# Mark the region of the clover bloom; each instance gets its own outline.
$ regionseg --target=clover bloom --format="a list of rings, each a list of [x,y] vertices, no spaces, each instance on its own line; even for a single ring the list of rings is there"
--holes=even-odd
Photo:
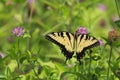
[[[3,53],[0,52],[0,58],[4,58],[5,57]]]
[[[114,22],[119,20],[119,17],[117,16],[113,16],[112,19]]]
[[[75,32],[78,34],[88,34],[88,30],[86,28],[82,27],[81,27]]]
[[[12,32],[15,36],[19,37],[23,35],[24,31],[23,33],[23,28],[21,27],[17,27],[13,29]]]
[[[117,41],[119,37],[119,34],[117,30],[115,29],[114,29],[108,32],[108,40],[111,42]]]
[[[99,40],[100,46],[103,46],[104,44],[105,43],[101,40]]]
[[[29,4],[32,4],[36,1],[34,0],[27,0],[28,5]]]
[[[106,6],[103,4],[99,4],[98,7],[101,11],[106,11]]]

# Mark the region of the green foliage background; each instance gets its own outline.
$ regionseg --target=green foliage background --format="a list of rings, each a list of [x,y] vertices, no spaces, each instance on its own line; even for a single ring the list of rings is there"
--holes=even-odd
[[[27,0],[0,0],[0,53],[5,55],[5,57],[4,58],[0,58],[0,80],[106,80],[108,67],[108,61],[110,49],[110,46],[106,43],[108,43],[107,39],[109,31],[114,28],[120,31],[118,21],[116,26],[113,20],[113,16],[118,16],[115,0],[92,0],[94,1],[88,0],[37,0],[33,3],[29,4]],[[91,62],[90,61],[89,55],[86,54],[84,58],[83,59],[83,65],[80,65],[74,57],[65,64],[64,65],[65,58],[57,46],[48,41],[44,38],[44,35],[50,32],[65,31],[67,31],[75,33],[75,31],[81,26],[87,28],[90,35],[95,36],[95,37],[104,41],[105,45],[101,47],[101,46],[94,49],[93,50],[92,56],[93,58]],[[119,41],[115,43],[112,53],[112,56],[110,66],[110,70],[109,74],[110,76],[109,80],[119,80],[120,78],[120,56],[119,58],[120,52],[119,47],[120,43]],[[25,32],[24,36],[19,38],[19,43],[20,48],[18,48],[17,40],[18,38],[13,35],[12,32],[13,28],[18,27],[18,26],[22,26],[23,27]],[[106,8],[105,10],[101,10],[99,6],[99,5],[103,4]],[[20,54],[18,57],[17,51],[19,51],[20,49]],[[120,0],[116,0],[119,4],[120,4]],[[18,66],[17,59],[19,62],[19,68]]]

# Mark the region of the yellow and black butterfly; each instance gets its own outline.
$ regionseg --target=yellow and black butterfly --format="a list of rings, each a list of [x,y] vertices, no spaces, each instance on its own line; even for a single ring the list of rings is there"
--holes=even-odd
[[[45,37],[47,37],[45,38],[51,41],[57,45],[59,46],[62,51],[64,55],[65,57],[66,55],[66,61],[69,59],[71,59],[75,51],[77,58],[77,59],[80,63],[80,59],[85,55],[85,52],[86,50],[91,48],[100,44],[98,40],[94,37],[90,36],[87,34],[77,34],[73,35],[75,34],[68,32],[50,32],[52,33],[48,33]]]

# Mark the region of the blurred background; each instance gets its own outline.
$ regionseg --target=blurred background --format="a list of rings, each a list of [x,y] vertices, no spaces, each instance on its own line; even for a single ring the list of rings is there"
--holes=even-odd
[[[65,77],[65,76],[70,69],[74,72],[77,72],[73,69],[76,69],[76,63],[72,63],[73,60],[69,62],[65,64],[64,65],[65,57],[61,52],[57,46],[48,41],[44,38],[45,34],[50,33],[48,32],[66,31],[74,33],[81,26],[87,28],[89,33],[99,39],[103,40],[105,44],[107,39],[108,33],[111,29],[115,29],[120,30],[114,22],[118,20],[119,20],[117,9],[115,1],[118,1],[120,4],[120,0],[92,0],[94,1],[88,0],[0,0],[0,52],[1,56],[0,63],[0,76],[2,76],[0,80],[54,80],[77,80],[77,78],[73,75],[69,75],[72,77]],[[100,57],[102,57],[99,61],[99,63],[96,61],[93,62],[93,68],[92,72],[95,72],[95,77],[97,74],[97,78],[91,80],[105,80],[106,69],[107,65],[107,61],[106,59],[108,55],[107,50],[109,50],[109,46],[105,49],[106,51],[103,51],[102,55],[97,53]],[[16,27],[21,27],[24,29],[25,35],[19,39],[20,53],[21,53],[19,59],[20,63],[20,67],[18,70],[16,60],[16,53],[17,39],[18,38],[13,35],[12,30]],[[98,64],[97,68],[98,72],[101,71],[98,75],[94,70],[94,65]],[[118,57],[119,55],[119,50],[117,49],[118,53],[114,51],[115,55],[114,59]],[[118,78],[111,78],[111,80],[118,80]],[[90,79],[84,79],[84,78],[81,80],[88,80]],[[100,75],[103,74],[102,77],[98,76],[99,75]],[[17,79],[18,76],[22,78]],[[87,68],[88,67],[84,68],[86,70]],[[103,65],[101,64],[104,63]],[[113,74],[112,75],[115,77]],[[120,78],[120,73],[119,76]]]

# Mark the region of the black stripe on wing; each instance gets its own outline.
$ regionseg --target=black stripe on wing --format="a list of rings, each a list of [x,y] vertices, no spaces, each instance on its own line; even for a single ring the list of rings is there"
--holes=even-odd
[[[75,52],[68,51],[63,44],[60,43],[56,40],[50,37],[49,34],[53,34],[51,35],[56,36],[55,34],[54,32],[50,33],[44,37],[46,38],[46,39],[54,43],[59,46],[64,55],[65,57],[66,55],[66,60],[72,58],[72,57],[74,53]],[[64,32],[58,32],[58,35],[57,36],[62,37],[64,38],[63,33]],[[69,33],[67,31],[66,34],[69,39],[70,39]]]
[[[82,59],[85,54],[85,52],[86,50],[94,47],[100,45],[99,41],[94,37],[92,37],[88,35],[87,34],[85,40],[91,40],[89,39],[94,38],[90,41],[92,41],[96,40],[96,42],[92,44],[87,46],[86,48],[85,46],[81,52],[77,52],[76,55],[77,55],[77,59],[79,62],[81,58]],[[82,33],[81,39],[80,37],[80,41],[81,41],[84,35]]]

